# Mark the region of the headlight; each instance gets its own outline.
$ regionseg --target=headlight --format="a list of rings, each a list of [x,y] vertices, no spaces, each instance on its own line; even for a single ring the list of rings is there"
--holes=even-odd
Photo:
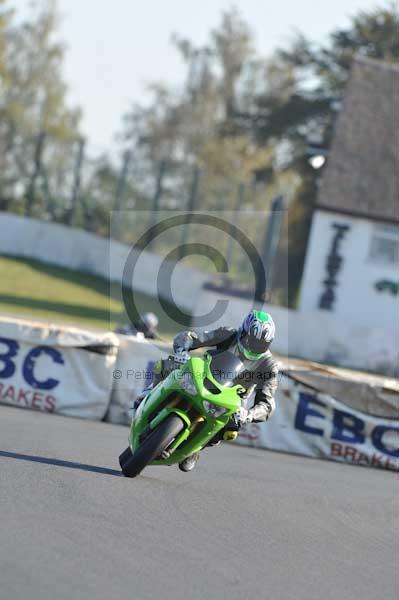
[[[226,413],[228,409],[222,406],[214,404],[214,403],[207,401],[203,401],[203,406],[207,414],[213,418],[217,418],[221,416]]]
[[[180,380],[180,384],[181,388],[191,395],[196,395],[197,393],[197,389],[190,373],[184,372]]]

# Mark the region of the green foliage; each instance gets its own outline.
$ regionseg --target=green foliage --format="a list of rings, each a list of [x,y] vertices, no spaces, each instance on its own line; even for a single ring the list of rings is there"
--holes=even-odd
[[[135,105],[125,117],[122,134],[125,142],[134,148],[135,163],[132,175],[136,182],[142,182],[142,193],[148,188],[148,181],[155,178],[161,162],[165,162],[167,170],[167,183],[163,182],[160,204],[161,208],[186,208],[189,202],[189,194],[194,164],[202,173],[200,194],[202,208],[220,208],[219,199],[224,198],[223,208],[230,209],[235,207],[238,186],[243,183],[252,185],[257,173],[270,173],[273,169],[273,153],[269,145],[256,146],[251,132],[242,127],[235,117],[242,104],[248,106],[255,101],[255,88],[264,63],[256,56],[251,31],[236,9],[232,9],[223,14],[218,27],[211,31],[208,41],[204,46],[194,46],[191,41],[175,35],[173,41],[186,66],[187,74],[185,85],[179,91],[165,85],[155,84],[151,85],[152,100],[147,107]],[[253,190],[251,202],[253,207],[264,208],[270,200],[265,189],[263,185]]]
[[[0,5],[0,67],[1,83],[0,124],[0,154],[2,158],[0,186],[0,196],[2,207],[18,210],[23,198],[35,209],[34,213],[44,217],[50,194],[57,195],[66,172],[71,168],[71,148],[78,135],[79,110],[70,108],[66,101],[66,87],[61,74],[64,51],[63,47],[55,38],[58,20],[55,4],[50,1],[40,3],[40,10],[33,8],[28,20],[16,21],[12,12],[7,9],[7,3],[3,0]]]
[[[49,0],[33,4],[24,19],[7,8],[7,0],[0,0],[0,209],[79,226],[104,235],[109,235],[110,213],[114,207],[119,174],[108,157],[92,157],[86,155],[85,145],[79,128],[80,110],[70,106],[67,100],[67,88],[63,78],[64,47],[58,38],[58,15],[55,1]],[[123,189],[127,199],[134,202],[135,194],[132,183]]]

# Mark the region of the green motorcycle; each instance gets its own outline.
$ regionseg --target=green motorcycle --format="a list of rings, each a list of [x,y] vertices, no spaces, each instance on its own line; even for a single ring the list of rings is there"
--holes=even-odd
[[[243,362],[229,351],[222,352],[208,352],[202,357],[191,357],[186,353],[169,357],[166,362],[173,365],[168,375],[150,391],[140,404],[133,418],[129,438],[130,446],[118,457],[123,474],[127,477],[135,477],[148,465],[169,465],[181,463],[184,459],[201,450],[228,424],[231,431],[230,440],[237,437],[238,425],[234,417],[241,406],[241,400],[247,390],[239,384],[240,376],[244,370]]]

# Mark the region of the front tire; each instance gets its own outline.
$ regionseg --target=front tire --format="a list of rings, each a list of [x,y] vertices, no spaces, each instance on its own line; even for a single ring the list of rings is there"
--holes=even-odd
[[[147,465],[155,460],[164,451],[183,429],[185,425],[182,419],[175,414],[171,414],[151,433],[135,451],[133,454],[128,447],[119,457],[119,461],[123,474],[127,477],[133,478],[139,474]]]

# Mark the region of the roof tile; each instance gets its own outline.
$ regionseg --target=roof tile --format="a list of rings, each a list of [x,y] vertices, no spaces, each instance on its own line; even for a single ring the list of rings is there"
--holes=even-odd
[[[355,214],[374,219],[399,222],[399,66],[358,56],[354,60],[350,79],[345,94],[342,109],[338,118],[329,158],[322,178],[318,201],[318,206],[326,209]]]

